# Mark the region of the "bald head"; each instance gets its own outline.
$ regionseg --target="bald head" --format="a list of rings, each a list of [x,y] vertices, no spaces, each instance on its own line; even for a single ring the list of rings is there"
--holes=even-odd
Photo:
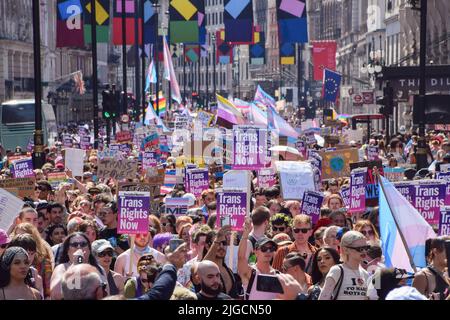
[[[214,262],[205,260],[198,263],[198,269],[197,273],[200,278],[201,282],[201,291],[200,293],[206,296],[213,298],[217,296],[221,292],[222,288],[220,276],[220,271],[218,266]]]
[[[197,265],[198,271],[197,271],[199,275],[201,278],[205,277],[209,274],[213,274],[220,273],[219,267],[215,263],[211,261],[205,260],[206,261],[202,261]]]
[[[96,268],[88,264],[79,264],[69,267],[64,274],[62,280],[62,291],[64,300],[96,300],[102,298],[100,289],[102,284],[102,280],[98,271]]]

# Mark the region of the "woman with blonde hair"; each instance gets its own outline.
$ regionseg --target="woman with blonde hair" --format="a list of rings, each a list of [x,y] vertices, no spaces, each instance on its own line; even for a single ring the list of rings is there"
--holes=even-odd
[[[361,233],[366,237],[367,241],[378,244],[380,240],[379,235],[374,225],[368,220],[358,220],[355,225],[354,224],[353,230]]]
[[[370,247],[365,236],[359,232],[355,231],[348,231],[342,236],[341,243],[341,259],[343,263],[332,267],[327,274],[324,285],[318,300],[367,300],[367,291],[369,279],[369,273],[363,268],[361,264],[366,257]]]
[[[50,296],[50,280],[52,275],[53,269],[53,253],[49,245],[41,236],[39,232],[32,224],[28,223],[21,223],[16,226],[11,233],[11,237],[13,238],[17,235],[22,234],[30,234],[36,242],[36,253],[33,261],[31,261],[33,266],[36,268],[43,281],[44,295],[45,298]]]

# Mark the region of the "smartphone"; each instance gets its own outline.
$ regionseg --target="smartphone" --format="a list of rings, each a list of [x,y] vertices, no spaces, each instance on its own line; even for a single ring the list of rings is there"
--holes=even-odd
[[[181,245],[184,243],[184,240],[176,238],[175,239],[171,239],[169,242],[170,251],[173,252]]]
[[[284,292],[281,284],[277,276],[273,275],[258,275],[257,278],[257,290],[259,291],[277,293],[283,294]]]

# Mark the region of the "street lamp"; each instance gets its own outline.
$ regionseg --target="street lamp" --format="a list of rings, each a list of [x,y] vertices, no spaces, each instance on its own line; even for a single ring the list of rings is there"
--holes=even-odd
[[[216,57],[216,37],[214,33],[212,35],[213,53],[213,91],[213,98],[215,101],[216,97],[216,62],[217,64]]]

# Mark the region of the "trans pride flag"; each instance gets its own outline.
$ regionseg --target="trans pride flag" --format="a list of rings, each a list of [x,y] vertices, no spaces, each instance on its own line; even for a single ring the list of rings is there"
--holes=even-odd
[[[276,102],[274,98],[268,94],[262,89],[260,85],[258,85],[255,95],[254,101],[260,103],[265,106],[270,106],[274,108],[276,108]]]
[[[426,266],[425,251],[425,243],[427,239],[437,237],[432,228],[422,216],[396,188],[390,181],[380,175],[379,200],[379,223],[381,236],[382,248],[385,258],[385,263],[387,267],[393,267],[405,269],[409,272],[415,272],[416,267],[422,268]],[[401,236],[403,234],[403,241]]]

